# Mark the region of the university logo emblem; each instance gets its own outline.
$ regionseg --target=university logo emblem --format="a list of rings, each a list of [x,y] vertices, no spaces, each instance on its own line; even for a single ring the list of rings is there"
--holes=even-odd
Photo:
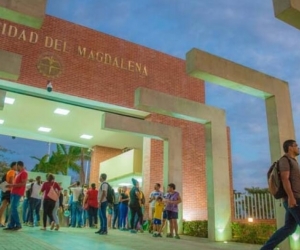
[[[44,76],[48,78],[55,78],[59,76],[62,72],[62,64],[60,58],[52,54],[43,54],[39,59],[37,64],[37,68],[40,73]]]

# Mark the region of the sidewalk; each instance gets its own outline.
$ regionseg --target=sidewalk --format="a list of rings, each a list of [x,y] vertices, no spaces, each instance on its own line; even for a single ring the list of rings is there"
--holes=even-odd
[[[24,227],[24,228],[18,231],[4,231],[0,228],[0,234],[1,250],[8,250],[80,250],[84,249],[93,250],[97,250],[101,249],[108,250],[131,250],[152,249],[156,250],[181,249],[197,250],[201,249],[206,250],[217,250],[221,249],[226,250],[260,250],[260,245],[254,245],[228,242],[230,243],[210,242],[206,239],[186,236],[182,236],[181,239],[157,238],[153,238],[152,235],[147,232],[144,233],[132,234],[126,231],[124,232],[117,230],[110,230],[108,235],[103,235],[95,234],[95,229],[83,228],[62,228],[58,231],[42,231],[37,228]]]

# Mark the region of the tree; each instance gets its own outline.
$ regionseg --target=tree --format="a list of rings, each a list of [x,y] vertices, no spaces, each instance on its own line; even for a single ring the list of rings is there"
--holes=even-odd
[[[8,163],[4,161],[0,161],[0,175],[1,177],[5,175],[5,174],[10,168]]]
[[[268,188],[250,187],[252,188],[244,188],[245,191],[250,194],[265,194],[269,193],[269,192]]]
[[[70,169],[77,173],[80,173],[80,179],[81,183],[84,183],[85,179],[84,164],[84,160],[90,160],[90,153],[88,149],[74,146],[70,146],[68,147],[62,144],[56,144],[56,152],[52,152],[51,156],[45,155],[41,158],[35,157],[33,156],[31,157],[39,161],[35,166],[32,171],[39,172],[46,172],[46,173],[50,172],[54,174],[60,174],[67,175],[69,169]],[[80,160],[80,165],[78,164]]]
[[[42,158],[34,157],[36,156],[32,156],[30,157],[39,161],[39,163],[37,163],[31,171],[34,172],[41,172],[46,173],[50,172],[51,167],[48,161],[49,155],[48,154],[44,155]]]

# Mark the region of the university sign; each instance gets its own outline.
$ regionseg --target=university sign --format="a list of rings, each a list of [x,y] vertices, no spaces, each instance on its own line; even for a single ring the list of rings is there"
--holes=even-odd
[[[72,53],[77,56],[99,63],[108,65],[124,70],[139,74],[142,77],[148,77],[148,72],[147,67],[141,63],[118,56],[115,56],[96,49],[88,49],[81,45],[74,45],[70,44],[66,41],[48,36],[41,37],[37,32],[33,31],[29,31],[24,29],[20,29],[13,25],[4,22],[0,22],[0,31],[1,36],[6,36],[24,42],[35,44],[42,42],[45,48],[52,49],[55,51],[68,54]],[[62,68],[62,64],[59,58],[52,54],[47,54],[38,59],[37,67],[39,72],[45,76],[51,78],[57,77],[61,74]]]

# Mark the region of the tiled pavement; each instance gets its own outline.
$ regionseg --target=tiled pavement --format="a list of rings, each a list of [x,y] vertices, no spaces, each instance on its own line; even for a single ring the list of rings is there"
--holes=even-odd
[[[0,229],[0,249],[5,250],[81,250],[85,249],[90,250],[132,250],[149,249],[160,250],[177,249],[200,250],[198,249],[209,250],[256,250],[260,249],[260,245],[254,245],[235,243],[230,242],[226,243],[209,242],[207,239],[198,238],[194,237],[182,236],[180,240],[165,238],[154,238],[148,233],[144,233],[132,234],[128,232],[124,232],[117,230],[110,230],[108,235],[99,235],[94,233],[96,229],[62,228],[58,231],[42,231],[35,227],[36,228],[23,227],[23,229],[16,231],[4,231]]]

